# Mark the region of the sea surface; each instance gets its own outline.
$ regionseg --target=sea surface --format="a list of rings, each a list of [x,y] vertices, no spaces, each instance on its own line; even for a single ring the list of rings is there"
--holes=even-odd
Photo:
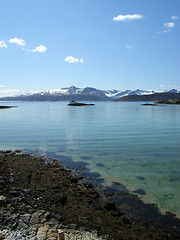
[[[130,191],[138,194],[143,201],[151,203],[156,203],[162,213],[169,211],[174,212],[180,219],[180,110],[180,106],[174,105],[148,106],[142,106],[140,102],[95,102],[95,106],[72,107],[67,106],[67,102],[0,102],[0,105],[14,105],[19,107],[8,109],[0,109],[0,150],[13,149],[25,149],[29,151],[36,151],[49,157],[63,160],[66,166],[72,166],[73,162],[80,163],[96,176],[102,184],[110,186],[114,182],[119,182],[125,185]]]

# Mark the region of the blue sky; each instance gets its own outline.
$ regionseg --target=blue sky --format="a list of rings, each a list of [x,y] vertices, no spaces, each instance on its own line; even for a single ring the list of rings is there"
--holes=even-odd
[[[74,85],[78,87],[84,87],[89,86],[101,89],[144,89],[163,90],[171,88],[180,88],[180,0],[0,0],[0,96],[16,94],[21,91],[43,90],[60,88]]]

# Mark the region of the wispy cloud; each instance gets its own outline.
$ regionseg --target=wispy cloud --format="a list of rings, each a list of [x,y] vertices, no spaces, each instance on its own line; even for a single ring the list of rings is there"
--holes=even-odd
[[[169,28],[174,28],[175,24],[174,22],[166,22],[165,24],[164,22],[164,27]]]
[[[128,15],[119,15],[113,18],[113,21],[120,21],[127,22],[139,19],[142,19],[143,17],[143,16],[139,14],[135,14],[131,15],[127,14]]]
[[[22,47],[20,48],[28,52],[38,52],[42,53],[46,52],[47,48],[46,46],[42,45],[41,44],[33,49],[32,50],[24,47],[26,44],[25,40],[24,40],[16,37],[11,39],[10,38],[9,43],[14,43]],[[4,41],[0,41],[0,47],[7,47],[7,46]]]
[[[0,40],[0,48],[7,48],[7,44],[4,42],[6,41]]]
[[[84,63],[84,61],[81,57],[81,59],[73,57],[74,56],[67,56],[64,61],[68,63]]]
[[[131,49],[134,47],[131,45],[126,45],[126,48]]]
[[[23,39],[17,38],[16,37],[11,39],[10,38],[9,43],[16,43],[17,45],[24,46],[26,44],[24,40]]]
[[[171,32],[171,30],[169,29],[165,29],[167,30],[157,31],[158,34]]]
[[[165,29],[160,31],[157,31],[158,34],[171,32],[171,30],[175,27],[175,23],[173,22],[165,22],[163,26],[164,26]],[[171,16],[171,19],[175,19],[174,20],[179,18],[177,17],[179,16]]]
[[[0,91],[0,97],[14,96],[18,94],[20,94],[20,90],[16,89],[10,89],[4,90],[5,89],[1,90]]]
[[[178,16],[171,16],[172,21],[173,20],[176,20],[180,17]]]

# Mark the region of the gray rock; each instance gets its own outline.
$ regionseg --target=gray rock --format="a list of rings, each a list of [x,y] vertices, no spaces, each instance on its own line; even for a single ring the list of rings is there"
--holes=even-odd
[[[31,192],[31,190],[29,189],[23,189],[23,192],[26,194],[30,194]]]
[[[0,205],[3,205],[7,203],[7,198],[5,196],[1,195],[0,198]]]
[[[71,229],[76,230],[77,228],[77,224],[70,224],[69,227]]]
[[[35,224],[42,223],[46,222],[48,217],[50,214],[44,210],[39,210],[35,212],[34,212],[31,217],[30,222],[31,224]]]
[[[25,214],[20,216],[20,218],[25,224],[29,224],[31,216],[31,214],[27,213]]]
[[[28,228],[28,225],[25,223],[23,223],[25,222],[20,219],[17,227],[18,230],[24,229]]]

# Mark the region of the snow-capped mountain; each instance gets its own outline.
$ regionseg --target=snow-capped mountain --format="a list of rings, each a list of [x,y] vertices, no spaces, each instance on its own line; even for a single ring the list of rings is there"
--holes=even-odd
[[[58,89],[41,91],[29,92],[22,93],[21,95],[16,96],[16,98],[25,98],[29,100],[33,99],[40,100],[109,100],[109,97],[106,96],[103,92],[103,91],[93,88],[89,87],[83,88],[77,88],[74,86],[72,86],[68,88],[62,88]]]
[[[173,93],[180,93],[180,90],[175,89],[171,89],[164,92]]]
[[[103,99],[104,98],[116,99],[120,98],[124,96],[131,95],[143,95],[152,94],[156,92],[151,90],[150,91],[144,90],[138,90],[140,89],[134,90],[126,90],[122,91],[116,90],[101,90],[94,88],[90,87],[82,88],[77,88],[74,86],[70,86],[72,87],[50,90],[41,91],[22,93],[21,97],[22,96],[28,96],[37,95],[46,96],[50,95],[57,96],[79,95],[84,96],[93,95],[98,96],[98,97]]]
[[[42,95],[68,95],[79,94],[81,93],[83,89],[74,87],[75,86],[72,86],[68,88],[53,89],[53,90],[38,91],[22,92],[21,96],[29,96],[37,94]]]
[[[46,101],[51,100],[55,101],[64,100],[86,100],[90,101],[95,100],[103,100],[101,101],[115,100],[119,99],[125,96],[136,95],[149,95],[154,94],[159,92],[151,90],[142,90],[138,89],[134,90],[126,90],[122,91],[116,90],[101,90],[94,88],[90,87],[82,88],[78,88],[74,86],[71,86],[71,87],[55,89],[51,90],[39,91],[35,91],[25,92],[17,96],[12,97],[0,98],[0,100],[13,100],[34,101]],[[180,91],[175,89],[171,89],[167,91],[164,92],[169,93],[180,93]]]
[[[157,92],[150,90],[141,90],[137,89],[135,90],[128,90],[122,91],[114,90],[110,90],[104,91],[105,95],[109,97],[114,99],[118,99],[125,96],[132,95],[147,95],[157,93]]]

